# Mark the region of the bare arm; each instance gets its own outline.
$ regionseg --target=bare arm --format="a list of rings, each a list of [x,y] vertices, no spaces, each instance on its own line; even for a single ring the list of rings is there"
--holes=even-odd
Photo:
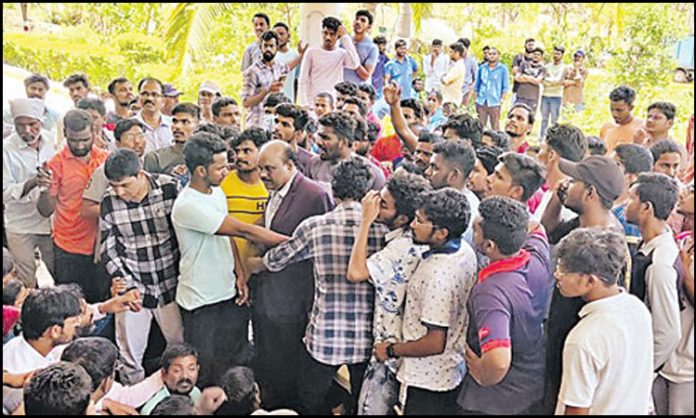
[[[394,354],[398,357],[426,357],[443,353],[445,349],[447,336],[447,329],[429,329],[426,335],[419,339],[414,341],[403,342],[394,344],[393,348]],[[387,345],[389,343],[378,343]]]
[[[233,236],[244,238],[250,241],[257,242],[273,247],[288,240],[288,237],[255,225],[244,223],[230,216],[226,216],[220,228],[216,231],[216,235]]]
[[[405,145],[412,151],[415,151],[418,139],[418,137],[408,126],[402,112],[400,102],[400,89],[398,86],[391,84],[386,84],[383,90],[385,99],[390,106],[390,114],[394,128],[399,137],[403,140]]]
[[[56,203],[56,198],[51,196],[48,191],[49,190],[45,190],[41,192],[37,205],[38,212],[44,217],[50,217],[53,213],[55,209]]]
[[[83,198],[81,209],[80,213],[83,218],[93,220],[99,219],[100,215],[100,203],[96,202]]]
[[[479,358],[470,347],[466,346],[465,353],[465,358],[469,373],[478,384],[485,387],[495,385],[502,381],[510,368],[512,355],[510,347],[502,347],[493,349],[486,352]]]
[[[379,212],[380,196],[378,191],[371,190],[362,200],[363,212],[363,217],[358,234],[355,240],[351,253],[347,275],[348,280],[352,282],[358,282],[368,280],[370,276],[367,264],[367,253],[368,239],[370,228],[376,217]]]
[[[562,221],[561,213],[563,205],[558,195],[558,188],[564,187],[563,188],[567,189],[567,183],[564,182],[559,184],[549,202],[542,216],[541,221],[542,224],[548,233],[552,233],[559,226]]]
[[[374,71],[375,66],[373,65],[361,65],[356,68],[356,72],[359,78],[363,80],[365,80],[369,79]]]
[[[585,408],[573,407],[566,405],[565,407],[565,411],[564,415],[589,415],[589,408]]]

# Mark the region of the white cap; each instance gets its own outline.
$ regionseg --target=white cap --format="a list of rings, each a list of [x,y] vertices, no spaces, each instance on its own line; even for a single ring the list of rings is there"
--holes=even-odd
[[[199,92],[206,91],[216,95],[220,94],[220,89],[216,83],[212,81],[205,81],[200,85],[199,90]]]
[[[30,117],[38,120],[44,123],[45,104],[43,100],[36,98],[18,98],[9,101],[11,112],[13,119],[24,116],[25,117]]]

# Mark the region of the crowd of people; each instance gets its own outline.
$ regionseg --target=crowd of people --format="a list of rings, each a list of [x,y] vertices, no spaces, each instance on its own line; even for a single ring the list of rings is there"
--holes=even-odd
[[[388,57],[385,37],[368,37],[375,19],[368,10],[356,12],[351,34],[337,17],[323,18],[321,46],[292,48],[290,27],[259,12],[252,20],[257,39],[246,48],[242,61],[243,87],[237,98],[223,93],[214,80],[201,83],[196,104],[180,102],[177,88],[153,76],[134,82],[120,75],[108,85],[108,96],[96,97],[85,73],[64,80],[75,108],[53,109],[44,104],[49,79],[37,73],[25,78],[26,97],[10,100],[3,129],[3,412],[32,415],[328,414],[390,415],[491,414],[694,414],[694,176],[693,113],[685,146],[671,137],[676,112],[689,112],[663,100],[635,110],[636,93],[630,86],[617,86],[606,98],[613,120],[585,131],[558,120],[563,105],[583,112],[583,89],[588,76],[583,50],[574,51],[572,65],[564,64],[564,46],[555,46],[546,64],[543,47],[530,38],[508,69],[495,46],[486,46],[480,63],[464,37],[446,47],[437,39],[421,63],[410,57],[406,40],[395,40],[395,56]],[[540,118],[541,129],[538,141],[530,133]]]

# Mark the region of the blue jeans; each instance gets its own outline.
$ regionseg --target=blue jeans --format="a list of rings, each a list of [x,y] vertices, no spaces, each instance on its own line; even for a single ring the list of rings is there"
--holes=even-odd
[[[544,138],[547,128],[549,125],[548,120],[550,115],[552,125],[558,122],[562,98],[560,97],[550,97],[542,96],[541,101],[541,112],[542,118],[540,136],[542,138]]]
[[[397,405],[400,385],[395,375],[384,362],[379,362],[373,357],[366,369],[359,397],[357,415],[393,415],[393,406]]]

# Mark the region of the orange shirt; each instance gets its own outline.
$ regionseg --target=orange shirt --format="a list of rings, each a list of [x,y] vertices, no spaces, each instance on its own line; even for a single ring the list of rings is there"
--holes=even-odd
[[[93,255],[98,225],[96,221],[84,219],[80,214],[84,192],[94,171],[105,162],[109,153],[96,147],[92,148],[89,161],[86,162],[72,155],[67,145],[46,164],[52,172],[52,182],[49,194],[57,200],[54,215],[53,240],[56,245],[67,252],[76,254]]]
[[[633,143],[635,135],[640,129],[644,127],[644,122],[637,118],[635,118],[631,123],[624,125],[619,125],[613,122],[609,122],[602,127],[600,131],[600,138],[606,143],[607,149],[607,153],[610,153],[617,145],[625,143]]]

